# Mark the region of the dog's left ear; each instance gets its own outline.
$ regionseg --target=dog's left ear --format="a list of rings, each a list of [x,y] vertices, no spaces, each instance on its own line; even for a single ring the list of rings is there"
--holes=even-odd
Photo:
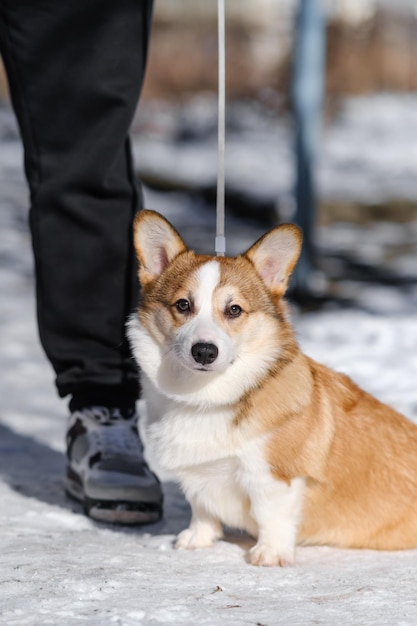
[[[269,290],[278,296],[282,296],[285,292],[292,272],[300,255],[302,242],[302,233],[298,226],[291,224],[283,224],[273,229],[258,240],[245,254],[254,265],[258,273]]]
[[[134,228],[134,245],[139,263],[139,279],[143,287],[151,282],[160,275],[173,260],[176,256],[187,249],[183,241],[180,236],[171,224],[161,215],[155,211],[143,210],[135,217]]]

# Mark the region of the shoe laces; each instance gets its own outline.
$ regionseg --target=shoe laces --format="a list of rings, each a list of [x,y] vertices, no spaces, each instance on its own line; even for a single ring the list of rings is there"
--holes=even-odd
[[[109,458],[120,455],[124,457],[132,456],[137,461],[142,459],[143,449],[137,431],[137,415],[134,411],[131,416],[124,417],[118,408],[97,407],[84,408],[81,412],[85,417],[94,420],[97,424],[97,428],[94,429],[94,433],[102,458]]]

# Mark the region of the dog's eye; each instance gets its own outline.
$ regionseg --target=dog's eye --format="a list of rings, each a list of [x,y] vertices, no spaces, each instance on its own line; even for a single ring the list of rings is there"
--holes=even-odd
[[[190,312],[191,308],[190,302],[188,300],[184,299],[179,299],[175,304],[177,311],[181,313],[185,313]]]
[[[226,310],[226,315],[229,317],[234,318],[238,317],[242,314],[243,310],[240,306],[236,304],[231,304],[233,305],[228,306]]]

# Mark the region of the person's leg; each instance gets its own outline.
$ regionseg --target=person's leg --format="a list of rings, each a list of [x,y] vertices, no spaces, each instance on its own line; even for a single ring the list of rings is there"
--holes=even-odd
[[[25,149],[25,167],[31,193],[30,221],[35,255],[39,328],[42,344],[57,374],[57,387],[61,397],[72,393],[75,405],[106,403],[112,406],[135,401],[138,391],[137,375],[125,336],[125,322],[135,303],[138,292],[131,240],[131,227],[134,214],[140,207],[140,197],[134,179],[127,133],[136,108],[144,74],[151,19],[152,2],[144,0],[82,0],[66,3],[49,0],[3,0],[0,6],[2,53],[9,78],[13,105],[18,118]]]
[[[91,516],[99,519],[124,523],[152,522],[160,516],[162,496],[158,481],[146,466],[135,426],[135,403],[139,392],[138,375],[126,340],[125,323],[137,300],[138,288],[132,243],[132,221],[142,202],[132,168],[128,131],[135,112],[144,75],[151,22],[152,0],[77,0],[67,3],[50,0],[3,0],[0,4],[0,33],[1,51],[8,75],[13,105],[19,123],[25,151],[25,168],[31,195],[30,220],[35,258],[39,330],[42,344],[55,371],[58,391],[61,396],[71,395],[71,414],[67,438],[68,454],[67,490],[83,502]]]

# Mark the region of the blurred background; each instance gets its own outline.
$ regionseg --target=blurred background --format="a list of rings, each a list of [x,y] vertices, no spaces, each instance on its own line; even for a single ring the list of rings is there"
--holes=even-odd
[[[417,298],[417,0],[226,0],[227,127],[226,136],[226,231],[228,255],[243,251],[263,232],[279,222],[295,221],[303,227],[305,242],[303,256],[292,284],[292,298],[307,308],[352,305],[385,312],[415,309]],[[146,205],[166,214],[194,248],[212,253],[214,244],[217,150],[217,2],[206,0],[156,0],[148,69],[143,94],[132,129],[133,146],[138,173],[145,186]],[[8,147],[1,192],[18,207],[12,220],[26,220],[25,188],[19,173],[11,173],[10,160],[17,134],[9,105],[4,71],[0,72],[0,136],[4,150]]]
[[[298,221],[305,232],[307,255],[293,284],[293,295],[308,305],[338,300],[361,302],[370,298],[359,288],[371,282],[376,301],[387,296],[390,307],[403,306],[406,300],[416,305],[417,249],[417,2],[413,0],[322,0],[226,0],[227,118],[226,153],[226,190],[228,215],[240,218],[240,226],[234,222],[228,227],[228,252],[235,253],[254,238],[242,227],[251,224],[255,236],[279,221]],[[165,203],[185,192],[193,203],[196,226],[202,211],[214,212],[216,175],[217,107],[217,47],[216,2],[204,0],[157,0],[148,71],[141,105],[134,126],[136,158],[143,182],[152,189],[166,192]],[[212,252],[212,235],[194,228],[191,237],[193,245]],[[300,140],[311,161],[311,178],[302,169]]]

